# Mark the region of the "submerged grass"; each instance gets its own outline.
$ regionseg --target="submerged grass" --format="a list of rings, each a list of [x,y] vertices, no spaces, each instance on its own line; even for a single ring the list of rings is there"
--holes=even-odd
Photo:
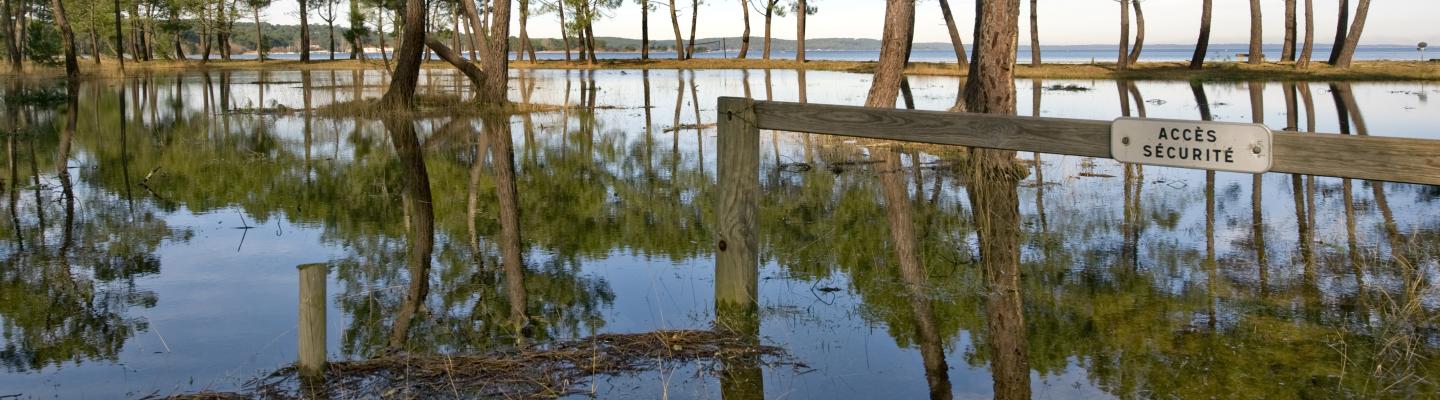
[[[1349,68],[1337,68],[1322,64],[1313,64],[1310,68],[1298,69],[1291,63],[1269,63],[1254,65],[1238,62],[1209,62],[1200,70],[1188,69],[1188,62],[1141,62],[1121,72],[1112,63],[1017,65],[1014,72],[1018,78],[1237,81],[1263,80],[1296,81],[1363,81],[1440,80],[1440,62],[1402,61],[1359,61]],[[774,59],[697,59],[685,60],[663,59],[615,59],[588,63],[547,60],[533,62],[517,61],[509,63],[512,69],[563,69],[586,70],[646,69],[776,69],[873,73],[876,62],[814,60],[805,62]],[[385,68],[379,60],[318,60],[307,62],[295,60],[233,60],[187,61],[162,60],[143,62],[127,62],[125,72],[204,70],[365,70]],[[966,76],[968,71],[960,69],[955,63],[912,63],[906,72],[912,75],[939,76]],[[82,73],[95,77],[117,77],[122,75],[119,64],[106,59],[103,64],[82,63]],[[64,77],[63,69],[30,65],[21,76],[25,79]],[[422,69],[452,69],[447,62],[435,60],[422,63]],[[0,77],[16,77],[15,72],[0,70]]]
[[[284,368],[249,384],[247,393],[204,392],[166,397],[170,399],[307,398],[458,398],[491,397],[516,398],[555,397],[577,393],[587,380],[597,375],[631,373],[657,370],[664,365],[689,362],[756,365],[764,357],[773,360],[784,355],[784,349],[760,345],[742,336],[729,334],[722,330],[664,330],[634,334],[604,334],[550,345],[544,348],[480,355],[403,354],[365,360],[329,363],[322,381],[302,380],[294,367]],[[774,364],[800,365],[794,362],[770,361]]]

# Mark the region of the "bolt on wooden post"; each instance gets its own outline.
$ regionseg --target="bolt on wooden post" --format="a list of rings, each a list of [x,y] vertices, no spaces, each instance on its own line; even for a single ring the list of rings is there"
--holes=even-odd
[[[759,135],[752,99],[721,97],[718,104],[718,133],[717,188],[715,297],[718,322],[725,329],[727,320],[744,321],[757,310],[758,274],[758,223],[759,159]],[[746,327],[732,326],[727,329],[745,331]]]
[[[326,276],[328,272],[328,264],[322,263],[304,264],[297,267],[299,271],[299,288],[298,345],[297,366],[303,384],[310,387],[323,387],[324,370],[326,362]]]

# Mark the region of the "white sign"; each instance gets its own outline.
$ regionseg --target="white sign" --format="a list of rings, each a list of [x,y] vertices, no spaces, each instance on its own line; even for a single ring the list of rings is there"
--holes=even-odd
[[[1113,121],[1111,135],[1111,147],[1113,158],[1120,162],[1237,172],[1262,173],[1269,171],[1272,165],[1272,131],[1263,124],[1230,123],[1156,119],[1121,118]]]

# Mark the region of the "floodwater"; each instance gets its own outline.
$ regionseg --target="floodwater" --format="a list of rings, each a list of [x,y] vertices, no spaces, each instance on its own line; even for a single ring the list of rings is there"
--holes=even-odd
[[[63,82],[6,83],[3,198],[0,225],[0,397],[131,398],[211,390],[242,391],[246,382],[296,362],[300,266],[325,266],[328,359],[365,359],[395,349],[424,354],[478,354],[606,333],[711,328],[715,316],[715,104],[719,96],[862,105],[870,77],[832,71],[524,71],[512,79],[512,100],[571,108],[512,116],[426,117],[409,124],[296,111],[382,92],[385,76],[377,71],[209,72],[81,82],[78,101],[67,105]],[[975,398],[1020,394],[1038,398],[1429,397],[1440,380],[1440,295],[1434,285],[1440,244],[1440,187],[1320,177],[1221,173],[1154,167],[1132,168],[1104,159],[1023,153],[1013,180],[969,173],[978,155],[959,148],[891,144],[766,130],[761,137],[758,341],[785,349],[787,362],[732,366],[697,363],[663,364],[655,371],[594,378],[570,388],[576,397]],[[1089,80],[1017,81],[1020,114],[1106,120],[1125,115],[1265,123],[1279,129],[1439,139],[1440,83],[1209,83]],[[958,79],[912,77],[917,109],[946,110],[955,103]],[[465,81],[442,69],[421,76],[427,94],[466,93]],[[1009,246],[1019,259],[986,255]]]

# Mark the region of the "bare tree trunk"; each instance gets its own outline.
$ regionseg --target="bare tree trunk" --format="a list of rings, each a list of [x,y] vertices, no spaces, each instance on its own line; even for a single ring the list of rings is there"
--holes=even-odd
[[[1038,23],[1038,0],[1031,0],[1030,5],[1030,31],[1031,65],[1037,67],[1042,65],[1042,58],[1040,46]],[[1143,36],[1143,18],[1141,20],[1140,28]],[[1139,6],[1138,1],[1136,4],[1138,14]],[[1135,55],[1138,58],[1138,49]],[[1137,49],[1141,46],[1137,43]]]
[[[483,45],[486,41],[484,37],[486,33],[474,0],[461,0],[462,9],[465,14],[472,33],[470,38],[471,54],[471,61],[478,61],[475,56],[474,52],[478,49],[483,49]],[[561,1],[562,6],[560,15],[562,27],[562,36],[564,36],[564,24],[563,1]],[[567,47],[567,61],[568,59],[568,45]]]
[[[1296,61],[1297,19],[1297,4],[1296,0],[1285,0],[1285,29],[1280,62]]]
[[[11,15],[11,4],[10,0],[4,0],[3,5],[3,9],[0,9],[0,23],[3,23],[7,54],[12,71],[18,73],[22,71],[22,58],[18,43],[18,35],[15,28],[15,24]],[[117,22],[119,12],[117,7]]]
[[[1264,60],[1263,39],[1262,35],[1263,31],[1263,24],[1260,0],[1250,0],[1250,35],[1247,62],[1253,65],[1261,64]]]
[[[489,38],[483,60],[482,69],[485,73],[484,90],[481,91],[480,100],[488,104],[501,105],[507,103],[508,74],[509,62],[507,57],[510,15],[510,1],[497,1],[492,7]]]
[[[1121,28],[1120,32],[1121,36],[1118,53],[1117,66],[1118,70],[1123,70],[1128,69],[1129,63],[1129,58],[1128,54],[1130,45],[1130,13],[1129,6],[1130,2],[1126,0],[1118,0],[1121,7]]]
[[[528,35],[527,24],[529,13],[528,0],[519,0],[518,6],[519,8],[519,38],[521,49],[528,54],[530,63],[534,63],[536,60],[535,52]]]
[[[486,78],[483,71],[472,63],[462,59],[458,53],[447,47],[438,40],[431,38],[427,38],[426,45],[444,60],[450,63],[459,70],[470,80],[477,94],[486,87],[483,82]]]
[[[690,27],[689,40],[686,49],[685,59],[690,59],[694,57],[695,47],[695,37],[698,24],[698,20],[699,0],[692,0],[692,11],[691,9],[692,19]]]
[[[952,12],[950,8],[948,0],[939,0],[943,16],[946,23],[947,27],[956,56],[958,68],[963,71],[968,71],[969,67],[969,63],[967,55]]]
[[[1190,69],[1195,70],[1201,69],[1208,53],[1208,47],[1210,39],[1212,15],[1213,15],[1213,0],[1202,0],[1202,8],[1200,32],[1195,51],[1190,62]]]
[[[407,28],[401,33],[400,44],[395,54],[396,66],[389,87],[381,99],[381,103],[387,108],[399,110],[407,110],[413,108],[413,98],[418,84],[419,70],[424,51],[426,11],[425,0],[407,0],[405,4],[404,24]],[[499,57],[504,58],[504,53]]]
[[[802,63],[806,61],[806,21],[808,10],[805,0],[796,0],[797,25],[796,40],[796,60]]]
[[[744,26],[741,38],[741,46],[737,58],[740,59],[746,59],[749,51],[750,35],[750,12],[748,1],[750,0],[740,0],[740,4],[742,9],[743,23]]]
[[[256,31],[255,42],[258,61],[263,63],[265,59],[266,47],[267,47],[264,42],[262,33],[259,15],[260,7],[254,7],[253,12]]]
[[[906,51],[909,45],[910,28],[915,17],[914,0],[887,0],[884,27],[879,58],[868,94],[866,103],[866,107],[894,108],[904,76],[905,61],[907,56]]]
[[[334,27],[333,19],[327,22],[329,39],[329,59],[333,61],[335,58],[335,54],[337,50],[336,39]]]
[[[1347,68],[1351,66],[1360,39],[1365,25],[1371,0],[1360,0],[1356,10],[1355,16],[1345,40],[1344,47],[1340,53],[1337,61],[1334,65],[1341,68]]]
[[[765,23],[762,59],[768,60],[771,58],[772,40],[772,26],[774,6],[774,3],[779,0],[768,0],[765,16]]]
[[[1140,0],[1132,0],[1136,19],[1136,32],[1134,44],[1129,56],[1129,62],[1132,66],[1138,62],[1144,46],[1146,30],[1144,15]]]
[[[1305,33],[1303,46],[1296,62],[1296,68],[1308,68],[1313,55],[1314,43],[1314,25],[1313,0],[1305,0],[1305,11],[1304,15],[1305,21]]]
[[[588,53],[588,57],[589,63],[594,64],[598,62],[598,59],[596,53],[596,44],[595,35],[593,31],[593,24],[587,23],[585,27],[586,41],[586,46]]]
[[[998,399],[1028,399],[1030,395],[1029,373],[1025,326],[1019,281],[1019,244],[1020,240],[1018,187],[1019,173],[1014,165],[1014,151],[975,149],[971,156],[969,193],[984,272],[987,340],[990,353],[994,397]],[[994,0],[977,4],[975,55],[965,90],[965,102],[969,112],[1015,115],[1015,89],[1013,81],[1019,10],[1019,0]],[[1126,60],[1125,47],[1120,48],[1122,62]]]
[[[376,20],[377,34],[379,42],[379,51],[386,70],[386,71],[390,71],[390,59],[389,55],[386,51],[387,46],[386,44],[384,26],[384,17],[385,11],[384,7],[376,7]]]
[[[564,10],[564,0],[558,0],[557,3],[558,12],[560,20],[560,29],[564,51],[565,60],[567,63],[571,62],[571,45],[570,38],[566,24],[566,20]],[[642,59],[648,58],[648,51],[644,51],[642,54]]]
[[[308,23],[308,15],[307,0],[296,0],[299,4],[300,30],[300,62],[306,62],[310,61],[310,33]]]
[[[116,45],[115,50],[122,74],[124,70],[124,53],[122,19],[122,11],[120,4],[120,0],[113,0],[114,10],[115,40]],[[6,16],[4,22],[8,24],[9,20],[8,15],[8,11],[4,13]],[[8,10],[8,0],[6,0],[5,7]]]
[[[1350,8],[1349,5],[1349,0],[1339,0],[1339,4],[1338,19],[1334,43],[1327,63],[1334,65],[1338,63],[1341,51],[1343,50],[1349,28],[1348,29]]]
[[[79,71],[74,34],[67,17],[62,0],[52,0],[52,12],[54,20],[60,29],[65,55],[64,54],[67,77],[72,79],[78,77]],[[177,50],[179,45],[178,34],[177,35]],[[69,112],[76,113],[75,109]]]
[[[641,60],[649,60],[650,44],[648,23],[648,19],[650,8],[649,0],[642,0],[641,6],[642,10],[642,27]]]
[[[677,60],[685,60],[686,58],[685,46],[678,19],[677,11],[675,0],[669,0],[670,12],[670,17],[672,24],[676,44],[675,49]]]

